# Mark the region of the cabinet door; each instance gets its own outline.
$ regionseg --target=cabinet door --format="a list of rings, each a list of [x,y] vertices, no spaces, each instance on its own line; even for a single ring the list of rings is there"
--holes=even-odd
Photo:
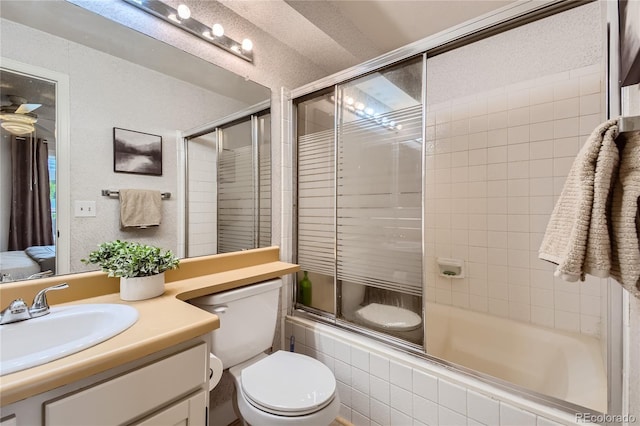
[[[44,426],[108,426],[125,424],[147,413],[151,413],[182,396],[189,394],[205,384],[208,379],[206,367],[209,354],[205,344],[201,344],[184,351],[70,395],[66,395],[44,404]]]
[[[206,421],[206,400],[207,394],[203,389],[195,394],[164,409],[137,423],[132,424],[131,426],[204,426]]]

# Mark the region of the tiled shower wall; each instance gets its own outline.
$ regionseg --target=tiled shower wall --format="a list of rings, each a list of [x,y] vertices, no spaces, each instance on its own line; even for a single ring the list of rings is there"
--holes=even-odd
[[[372,344],[365,339],[327,326],[289,317],[285,324],[285,336],[295,336],[295,351],[317,358],[332,370],[337,380],[337,389],[341,402],[340,416],[358,426],[424,426],[429,425],[452,426],[468,425],[513,426],[548,426],[564,424],[587,424],[576,422],[574,416],[522,399],[515,395],[489,386],[442,367],[396,351]]]
[[[212,254],[217,252],[217,241],[216,237],[217,227],[217,179],[215,134],[211,133],[190,140],[188,144],[188,217],[188,253],[189,257]]]
[[[428,301],[476,310],[525,322],[598,336],[600,332],[604,280],[589,277],[585,283],[568,283],[553,277],[553,265],[536,258],[548,219],[576,155],[590,133],[603,119],[603,76],[597,64],[541,77],[428,106],[427,114],[426,259]],[[436,257],[465,259],[466,278],[456,279],[437,276]]]

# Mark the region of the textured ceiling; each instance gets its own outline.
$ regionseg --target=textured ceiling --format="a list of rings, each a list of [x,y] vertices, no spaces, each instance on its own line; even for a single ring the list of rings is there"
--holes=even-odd
[[[514,2],[510,0],[493,1],[477,0],[415,0],[411,1],[391,0],[332,0],[266,0],[228,0],[221,3],[268,34],[306,57],[328,73],[333,73],[365,61],[507,5]]]

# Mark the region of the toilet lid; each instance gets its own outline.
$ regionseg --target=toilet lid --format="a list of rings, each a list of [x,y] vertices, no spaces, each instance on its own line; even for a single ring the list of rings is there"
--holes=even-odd
[[[422,321],[421,317],[413,311],[399,307],[375,303],[371,303],[355,312],[356,316],[364,321],[368,323],[386,330],[395,331],[404,331],[416,329],[421,325]]]
[[[330,369],[319,361],[308,356],[290,352],[278,351],[242,370],[241,375],[242,390],[248,401],[258,408],[271,413],[282,415],[300,415],[317,411],[330,403],[333,399],[336,387],[336,381]]]

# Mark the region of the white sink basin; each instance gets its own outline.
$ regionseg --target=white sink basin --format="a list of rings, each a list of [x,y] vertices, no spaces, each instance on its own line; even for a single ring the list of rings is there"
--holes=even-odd
[[[15,323],[0,325],[0,376],[37,366],[75,353],[100,343],[124,331],[136,322],[138,318],[138,311],[131,306],[116,304],[83,304],[63,307],[52,307],[48,315]]]

